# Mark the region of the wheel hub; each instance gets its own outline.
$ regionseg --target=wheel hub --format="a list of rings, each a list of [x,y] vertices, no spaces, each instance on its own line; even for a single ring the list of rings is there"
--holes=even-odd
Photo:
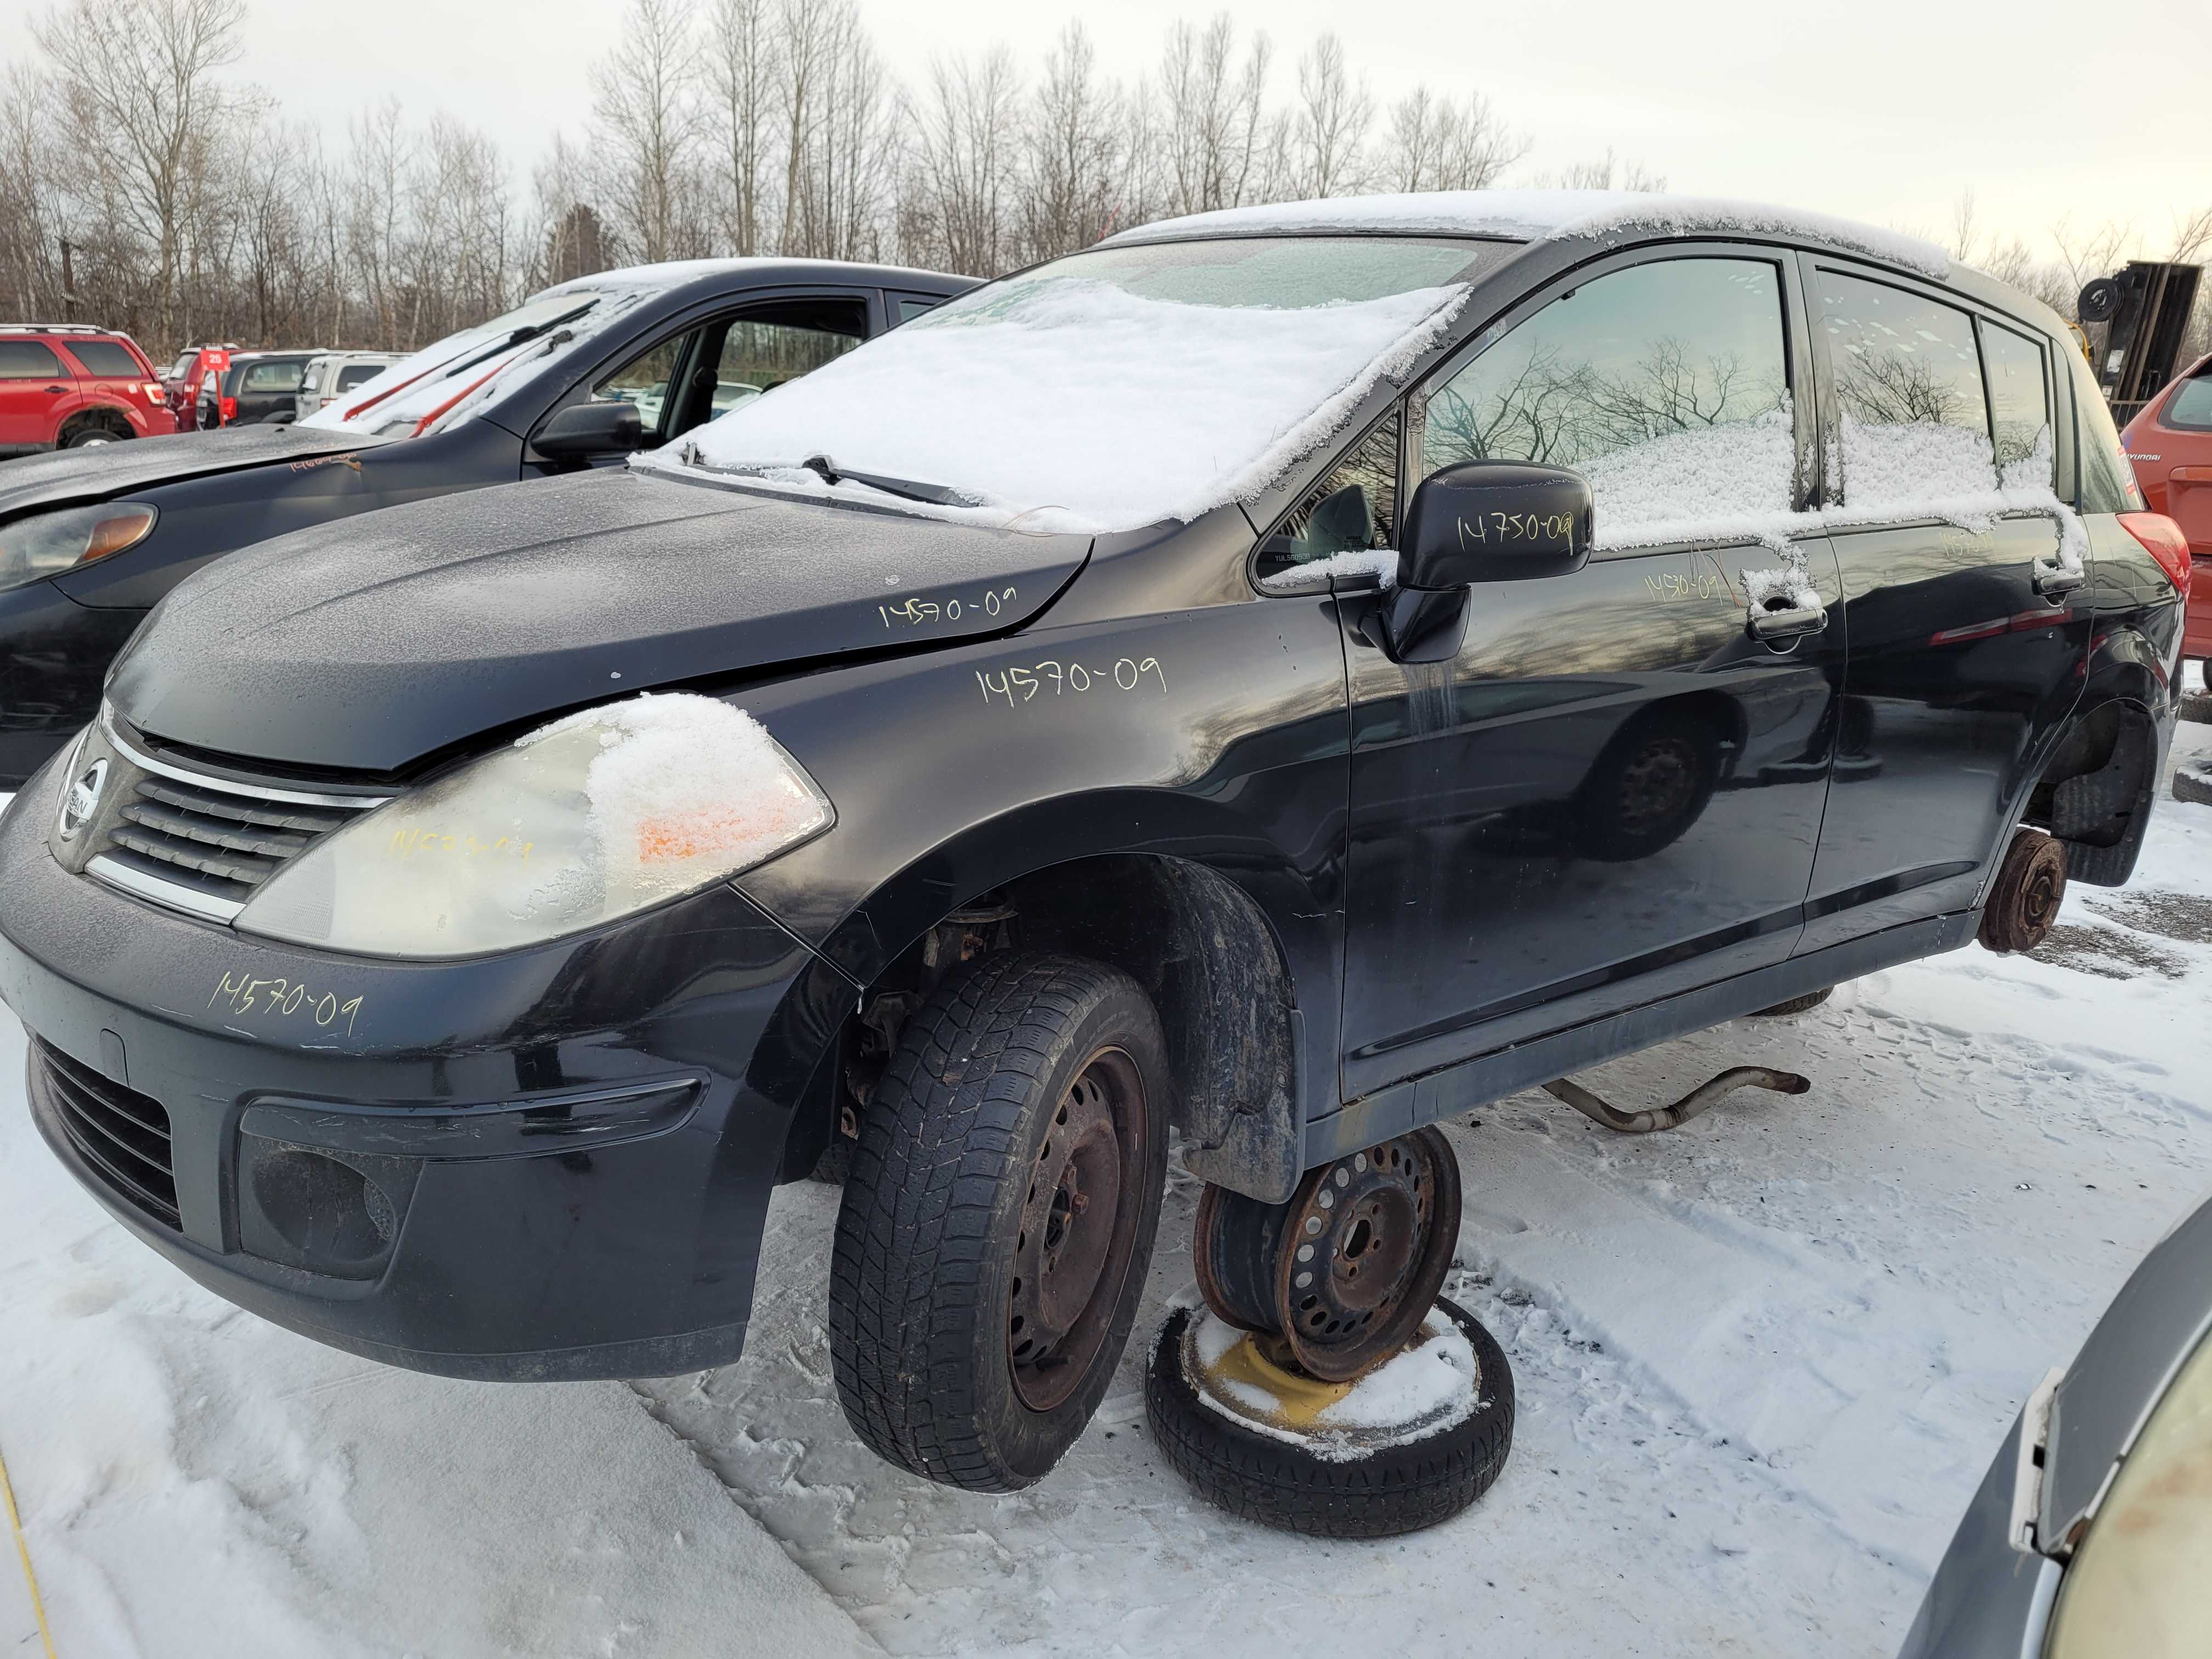
[[[1105,1319],[1119,1293],[1133,1243],[1139,1195],[1122,1180],[1122,1145],[1141,1146],[1144,1103],[1133,1064],[1117,1049],[1097,1054],[1079,1074],[1049,1120],[1028,1173],[1008,1296],[1007,1341],[1017,1390],[1031,1409],[1048,1410],[1071,1393],[1104,1335]]]
[[[1200,1201],[1194,1255],[1201,1292],[1214,1312],[1231,1325],[1279,1337],[1290,1359],[1312,1377],[1348,1381],[1396,1352],[1417,1328],[1441,1288],[1459,1230],[1460,1190],[1455,1158],[1440,1133],[1427,1127],[1310,1171],[1287,1205],[1268,1206],[1210,1186]]]

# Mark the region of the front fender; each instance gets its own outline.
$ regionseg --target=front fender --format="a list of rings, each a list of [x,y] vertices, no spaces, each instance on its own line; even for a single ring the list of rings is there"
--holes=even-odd
[[[1031,631],[908,657],[852,665],[755,689],[743,701],[830,796],[838,820],[830,833],[738,880],[740,890],[862,985],[950,909],[1016,878],[1077,860],[1113,854],[1149,854],[1211,868],[1251,899],[1275,938],[1304,1024],[1301,1074],[1334,1101],[1349,744],[1341,635],[1328,598],[1224,603],[1192,611]]]

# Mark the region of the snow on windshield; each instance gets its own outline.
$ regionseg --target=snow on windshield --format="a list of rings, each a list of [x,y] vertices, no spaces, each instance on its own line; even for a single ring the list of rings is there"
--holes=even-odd
[[[1468,243],[1325,244],[1223,244],[1203,253],[1120,251],[1076,256],[957,300],[809,374],[740,406],[637,465],[736,470],[801,492],[826,493],[832,487],[799,465],[824,455],[836,468],[956,491],[971,507],[900,504],[903,509],[1054,532],[1100,534],[1197,516],[1258,493],[1341,426],[1380,380],[1403,375],[1442,335],[1468,291],[1459,277],[1484,252]]]
[[[1765,234],[1806,238],[1860,252],[1937,277],[1948,275],[1951,261],[1943,249],[1923,239],[1824,214],[1741,199],[1627,191],[1516,189],[1362,196],[1236,208],[1165,220],[1133,228],[1108,240],[1107,246],[1167,238],[1348,231],[1492,236],[1526,240],[1601,237],[1616,232]]]
[[[488,404],[519,366],[528,372],[576,349],[657,292],[657,285],[595,284],[587,280],[547,290],[504,316],[452,335],[400,361],[297,424],[301,427],[356,430],[391,437],[416,436],[447,428],[469,418]]]

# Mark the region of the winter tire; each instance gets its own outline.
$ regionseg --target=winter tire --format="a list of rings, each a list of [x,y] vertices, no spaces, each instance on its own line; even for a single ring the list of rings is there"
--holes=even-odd
[[[1245,1519],[1316,1537],[1373,1540],[1438,1525],[1469,1507],[1494,1483],[1508,1459],[1514,1423],[1515,1397],[1510,1367],[1502,1349],[1482,1325],[1447,1298],[1432,1304],[1457,1325],[1474,1350],[1479,1371],[1477,1408],[1467,1418],[1426,1437],[1347,1462],[1331,1462],[1293,1441],[1261,1432],[1220,1413],[1202,1401],[1184,1371],[1184,1339],[1194,1310],[1178,1310],[1165,1322],[1154,1348],[1145,1391],[1152,1437],[1170,1465],[1204,1498]]]
[[[1126,974],[1082,957],[1024,952],[987,956],[946,979],[908,1022],[853,1146],[836,1238],[830,1299],[831,1355],[842,1407],[859,1437],[885,1458],[929,1480],[979,1491],[1018,1490],[1047,1474],[1084,1430],[1111,1381],[1142,1295],[1164,1189],[1171,1090],[1159,1019],[1142,989]]]
[[[1755,1011],[1755,1017],[1784,1017],[1806,1012],[1824,1003],[1831,998],[1834,988],[1831,987],[1780,1002],[1769,1007]]]

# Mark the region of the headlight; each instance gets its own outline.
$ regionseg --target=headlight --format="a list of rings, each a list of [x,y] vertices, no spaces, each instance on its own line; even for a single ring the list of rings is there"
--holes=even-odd
[[[387,803],[319,842],[274,876],[234,921],[238,930],[331,950],[378,956],[446,958],[515,948],[595,927],[747,870],[821,833],[835,821],[830,802],[757,721],[743,711],[703,696],[669,693],[592,709],[551,724],[437,783]]]
[[[2212,1484],[2212,1341],[2206,1341],[2181,1369],[2124,1459],[2062,1582],[2046,1659],[2073,1659],[2121,1654],[2149,1659],[2203,1652],[2205,1632],[2212,1620],[2212,1577],[2204,1568],[2212,1550],[2212,1505],[2205,1497]]]
[[[71,508],[33,515],[0,526],[0,591],[18,586],[125,550],[143,540],[155,525],[157,510],[148,504],[123,502]]]

